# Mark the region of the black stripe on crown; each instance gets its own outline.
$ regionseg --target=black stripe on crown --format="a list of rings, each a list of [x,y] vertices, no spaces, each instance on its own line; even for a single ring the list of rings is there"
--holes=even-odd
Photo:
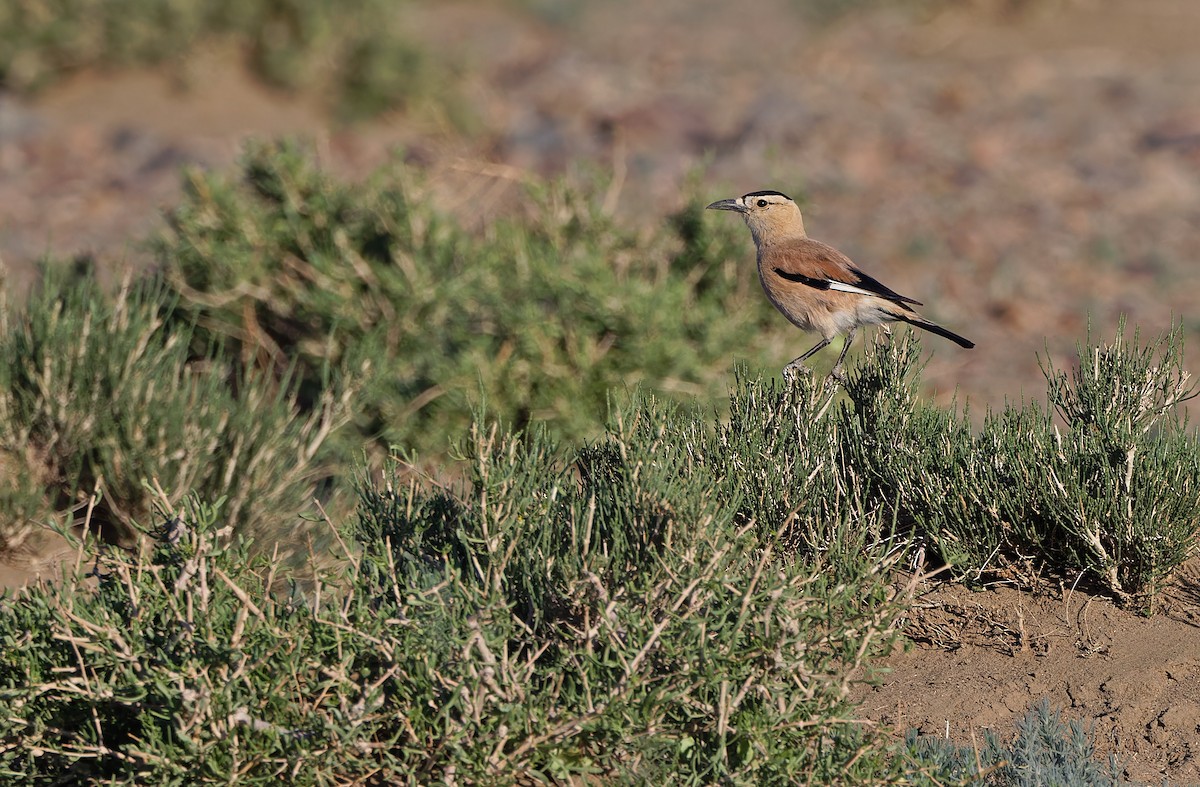
[[[765,190],[761,191],[757,191],[748,193],[742,196],[745,198],[763,196],[780,196],[790,200],[791,198],[787,195],[781,192],[772,190]]]

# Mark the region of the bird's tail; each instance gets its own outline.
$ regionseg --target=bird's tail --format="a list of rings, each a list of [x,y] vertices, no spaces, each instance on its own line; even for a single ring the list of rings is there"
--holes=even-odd
[[[897,319],[923,329],[950,340],[964,348],[969,349],[975,347],[975,343],[914,313],[912,314],[899,314],[895,315]]]

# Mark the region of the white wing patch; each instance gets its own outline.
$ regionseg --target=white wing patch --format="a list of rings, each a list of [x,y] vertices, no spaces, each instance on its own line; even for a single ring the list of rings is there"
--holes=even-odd
[[[831,290],[872,297],[881,297],[879,293],[869,291],[843,282],[831,280],[826,280]]]

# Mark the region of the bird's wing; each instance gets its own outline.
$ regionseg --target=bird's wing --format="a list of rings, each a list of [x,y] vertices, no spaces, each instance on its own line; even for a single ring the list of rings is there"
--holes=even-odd
[[[881,298],[900,304],[923,305],[919,301],[899,294],[856,267],[849,258],[832,247],[810,238],[794,239],[782,246],[771,249],[766,261],[780,277],[819,289],[830,290]]]

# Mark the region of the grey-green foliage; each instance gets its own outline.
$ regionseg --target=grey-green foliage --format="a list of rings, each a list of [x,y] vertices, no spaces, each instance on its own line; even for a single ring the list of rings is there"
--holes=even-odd
[[[1198,393],[1183,365],[1181,326],[1156,342],[1141,344],[1136,332],[1130,342],[1122,324],[1112,345],[1089,342],[1080,351],[1080,366],[1069,376],[1046,362],[1050,402],[1067,426],[1063,434],[1055,433],[1044,484],[1049,527],[1069,543],[1069,549],[1100,573],[1104,582],[1118,594],[1158,588],[1171,569],[1191,555],[1200,523],[1200,459],[1196,437],[1188,431],[1186,416],[1178,406]]]
[[[153,551],[146,558],[117,549],[95,553],[94,581],[80,574],[55,585],[41,584],[0,600],[0,701],[7,710],[0,720],[0,775],[7,783],[37,785],[75,783],[191,785],[221,782],[262,783],[283,778],[302,784],[328,783],[334,773],[369,772],[372,751],[357,744],[374,738],[384,725],[377,713],[384,658],[368,642],[374,630],[337,627],[347,619],[339,609],[311,608],[298,599],[269,595],[279,564],[251,558],[244,544],[229,538],[228,521],[217,508],[190,498],[162,514]]]
[[[702,451],[700,458],[727,482],[722,492],[737,502],[745,520],[763,523],[767,534],[789,522],[836,521],[854,500],[853,494],[842,482],[843,470],[835,419],[830,412],[836,391],[833,386],[825,386],[806,378],[791,385],[752,379],[741,369],[730,394],[730,415],[717,421],[710,433],[694,433],[693,448]]]
[[[404,711],[413,724],[436,724],[436,731],[408,733],[426,779],[511,780],[523,773],[561,779],[590,772],[629,783],[781,782],[816,773],[839,776],[865,745],[848,719],[845,696],[852,669],[889,646],[896,608],[884,579],[889,560],[865,546],[868,526],[847,525],[841,542],[801,555],[742,519],[737,481],[701,458],[715,447],[712,436],[670,407],[647,400],[618,414],[606,439],[578,450],[568,463],[538,435],[519,440],[495,431],[475,433],[469,487],[457,495],[375,485],[365,487],[358,537],[368,547],[362,563],[377,575],[404,574],[399,592],[390,579],[377,582],[392,602],[407,593],[402,609],[425,653],[403,669],[431,693],[413,698]],[[447,662],[427,654],[444,638],[448,653],[470,653],[470,659]],[[744,428],[762,433],[765,411],[753,411]],[[484,765],[477,755],[481,744],[495,751],[495,763]]]
[[[328,387],[300,414],[291,383],[257,372],[238,373],[212,352],[193,362],[186,326],[168,327],[173,300],[160,281],[149,279],[125,286],[113,297],[90,279],[68,284],[54,273],[20,309],[5,309],[0,317],[0,450],[8,468],[0,482],[6,522],[0,529],[0,548],[14,548],[31,527],[48,522],[86,522],[122,542],[131,536],[134,523],[147,521],[156,484],[174,501],[190,490],[225,500],[229,522],[275,536],[297,524],[297,514],[324,474],[314,460],[323,442],[341,420],[348,389]]]
[[[1041,549],[1040,557],[1095,568],[1088,553],[1042,521],[1052,491],[1039,482],[1005,496],[1013,465],[1036,467],[1060,441],[1044,409],[1011,409],[976,435],[961,418],[915,399],[916,341],[907,336],[877,345],[851,373],[847,400],[823,380],[803,379],[787,386],[739,378],[727,418],[712,424],[668,403],[641,396],[615,410],[603,439],[564,449],[539,429],[524,435],[479,425],[461,442],[462,486],[424,485],[397,467],[361,479],[359,512],[341,536],[351,542],[343,576],[317,578],[307,598],[270,595],[282,585],[272,568],[229,540],[225,510],[195,502],[163,503],[162,529],[148,561],[120,550],[99,553],[94,586],[79,578],[69,592],[41,585],[0,603],[0,760],[0,774],[25,784],[106,779],[115,783],[275,782],[283,775],[299,784],[362,780],[411,783],[594,779],[625,783],[786,783],[803,780],[879,781],[901,777],[904,761],[886,758],[884,743],[855,723],[847,692],[894,643],[907,589],[896,589],[890,569],[904,554],[902,532],[923,536],[939,550],[957,546],[961,570]],[[1092,760],[1088,740],[1043,709],[1025,721],[1017,745],[995,748],[987,778],[1081,778],[1108,773]],[[912,780],[981,777],[972,755],[914,743]],[[984,507],[967,506],[946,479],[958,456],[964,483],[977,479]],[[1161,419],[1136,445],[1146,454],[1163,434]],[[1111,350],[1162,371],[1159,355]],[[986,526],[992,540],[974,552],[970,528]],[[1030,542],[1021,527],[1047,536]]]
[[[937,785],[952,783],[969,787],[992,785],[999,787],[1040,787],[1044,785],[1056,785],[1076,787],[1114,787],[1125,784],[1115,757],[1104,761],[1097,759],[1093,735],[1084,725],[1074,719],[1065,725],[1058,710],[1052,710],[1048,701],[1044,699],[1028,711],[1017,725],[1017,734],[1011,742],[1001,741],[992,731],[985,731],[983,744],[977,748],[956,745],[937,736],[920,736],[912,730],[906,738],[906,775],[911,783]]]
[[[861,362],[847,375],[846,390],[849,399],[838,411],[844,466],[855,469],[861,479],[862,495],[894,512],[904,527],[914,527],[920,535],[930,540],[942,557],[959,568],[979,566],[1001,541],[996,527],[985,526],[994,490],[987,482],[986,456],[980,453],[967,414],[934,406],[920,398],[920,346],[914,335],[906,332],[897,340],[872,345]]]
[[[362,437],[440,457],[469,424],[472,400],[483,398],[492,411],[518,427],[539,421],[563,438],[594,436],[601,430],[610,389],[645,384],[650,388],[718,396],[732,355],[743,353],[765,308],[743,254],[730,251],[735,233],[702,221],[700,203],[691,204],[656,235],[642,236],[605,218],[590,197],[567,189],[551,188],[521,196],[536,206],[530,219],[499,219],[482,236],[465,232],[453,218],[434,209],[403,164],[385,167],[362,185],[343,183],[322,172],[298,145],[255,145],[246,154],[238,178],[190,173],[185,200],[169,215],[170,231],[155,244],[162,265],[181,297],[181,314],[250,363],[295,364],[305,391],[321,386],[317,371],[333,363],[367,382],[355,413]]]
[[[222,512],[191,500],[169,512],[149,562],[122,551],[100,553],[97,586],[79,580],[70,593],[40,585],[0,604],[0,774],[24,784],[48,784],[60,779],[131,784],[279,783],[553,783],[597,779],[606,783],[752,784],[841,779],[874,780],[888,771],[884,743],[854,723],[847,689],[874,657],[889,652],[902,608],[888,579],[893,559],[870,547],[867,523],[843,520],[841,541],[805,554],[743,522],[735,479],[697,461],[693,420],[672,406],[642,399],[620,410],[604,439],[575,450],[560,449],[544,437],[479,427],[462,444],[467,477],[458,489],[418,484],[395,468],[362,483],[359,513],[343,536],[355,542],[344,575],[318,583],[306,601],[265,592],[281,584],[271,567],[219,535]],[[747,433],[764,432],[764,411],[749,412]]]
[[[891,0],[887,2],[880,0],[793,0],[792,4],[798,12],[808,19],[819,24],[832,24],[844,18],[871,12],[882,7],[888,7],[899,10],[906,15],[911,15],[936,8],[943,3],[939,0]]]
[[[343,111],[352,115],[371,114],[417,99],[427,99],[449,83],[405,34],[402,5],[384,0],[357,0],[335,4],[317,0],[217,0],[124,0],[118,3],[95,0],[17,0],[0,4],[0,85],[17,90],[33,90],[81,68],[123,66],[177,61],[204,43],[225,38],[239,44],[252,71],[271,84],[291,89],[322,87]]]
[[[1126,601],[1151,602],[1167,576],[1193,552],[1200,523],[1200,451],[1179,405],[1194,394],[1182,363],[1181,330],[1177,327],[1160,340],[1145,344],[1125,338],[1123,325],[1110,345],[1090,340],[1079,352],[1084,361],[1070,377],[1046,363],[1050,404],[1063,420],[1059,426],[1048,409],[1031,402],[988,413],[981,429],[973,430],[966,416],[918,400],[918,349],[911,339],[877,345],[851,374],[846,388],[850,401],[839,411],[846,462],[864,479],[864,498],[892,509],[903,525],[912,527],[961,573],[977,572],[1030,557],[1055,571],[1086,571],[1094,584]]]

